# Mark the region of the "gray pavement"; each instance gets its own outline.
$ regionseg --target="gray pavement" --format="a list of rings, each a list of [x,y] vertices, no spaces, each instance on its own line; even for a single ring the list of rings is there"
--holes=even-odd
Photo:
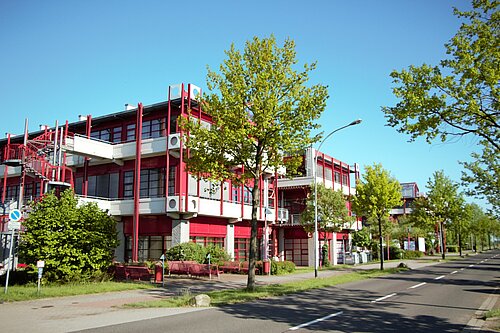
[[[64,297],[0,304],[0,320],[3,332],[24,332],[28,331],[57,333],[58,332],[68,332],[171,315],[195,311],[203,311],[203,308],[159,308],[133,309],[120,307],[124,304],[164,298],[182,294],[188,291],[192,294],[197,294],[215,290],[241,288],[246,286],[247,275],[221,274],[220,279],[172,277],[166,278],[165,288],[161,288]],[[304,280],[314,277],[314,272],[308,272],[278,276],[256,276],[257,284],[272,284]],[[402,260],[383,263],[385,268],[395,267],[401,262],[405,262],[410,268],[415,269],[437,264],[439,262],[432,260]],[[354,269],[368,269],[379,268],[379,263],[372,263],[337,270],[319,271],[319,277],[326,277],[343,274]]]

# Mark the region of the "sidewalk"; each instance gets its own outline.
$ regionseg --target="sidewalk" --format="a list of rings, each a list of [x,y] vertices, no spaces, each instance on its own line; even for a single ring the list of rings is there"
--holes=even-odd
[[[171,277],[165,279],[165,288],[128,291],[65,297],[0,304],[0,322],[2,322],[2,331],[11,332],[23,332],[30,331],[55,333],[60,332],[68,332],[159,317],[195,311],[202,311],[207,308],[168,308],[128,309],[120,308],[123,304],[164,298],[182,294],[189,290],[190,294],[197,294],[215,290],[242,288],[246,286],[247,280],[247,275],[221,274],[220,279]],[[258,285],[283,283],[314,278],[314,272],[309,272],[278,276],[256,276],[256,281]],[[401,261],[384,262],[384,268],[396,267],[400,262],[404,262],[413,269],[434,265],[439,262],[431,260],[401,260]],[[379,263],[353,266],[343,270],[337,270],[319,271],[319,277],[326,277],[344,274],[354,269],[376,269],[380,267]]]

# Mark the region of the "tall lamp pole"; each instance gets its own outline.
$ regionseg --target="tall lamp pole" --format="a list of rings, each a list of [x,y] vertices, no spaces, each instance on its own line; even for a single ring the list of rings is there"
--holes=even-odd
[[[362,121],[360,118],[346,125],[336,129],[331,132],[323,139],[318,148],[315,152],[313,169],[314,177],[314,206],[315,210],[314,215],[314,248],[315,246],[314,254],[315,278],[318,277],[319,257],[318,229],[318,218],[317,195],[317,162],[318,154],[324,142],[335,133],[345,128],[356,125],[361,123]]]

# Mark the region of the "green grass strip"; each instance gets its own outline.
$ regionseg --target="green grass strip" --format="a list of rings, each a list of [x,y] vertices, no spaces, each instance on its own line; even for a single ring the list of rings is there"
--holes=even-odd
[[[37,293],[37,285],[33,283],[21,286],[15,285],[8,287],[8,293],[4,294],[4,288],[2,287],[0,291],[0,302],[22,301],[45,298],[69,296],[100,293],[153,288],[156,286],[144,283],[130,283],[106,281],[106,282],[63,284],[52,284],[42,286],[40,294]]]
[[[218,306],[246,302],[258,299],[306,291],[313,289],[324,288],[336,285],[368,279],[396,273],[407,270],[400,268],[393,268],[382,271],[377,269],[352,272],[324,278],[315,278],[287,283],[262,286],[258,286],[254,291],[248,291],[245,289],[236,289],[207,292],[211,299],[211,306]],[[124,305],[127,307],[138,308],[184,307],[190,306],[189,302],[192,296],[190,295],[182,295],[184,296],[171,297],[160,300],[133,303]]]

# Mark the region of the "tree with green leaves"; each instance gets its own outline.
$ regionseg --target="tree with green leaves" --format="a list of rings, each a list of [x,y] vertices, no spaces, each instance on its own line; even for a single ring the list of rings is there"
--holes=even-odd
[[[383,270],[383,240],[382,223],[388,219],[390,210],[394,207],[401,205],[402,201],[401,186],[397,180],[391,176],[389,172],[383,168],[381,164],[375,164],[372,166],[366,166],[362,179],[358,179],[356,183],[356,194],[352,199],[352,210],[359,216],[375,219],[378,223],[380,248],[380,269]]]
[[[445,237],[446,233],[446,227],[459,224],[461,216],[463,213],[464,200],[462,196],[458,191],[458,184],[455,183],[441,171],[434,172],[433,177],[428,180],[427,186],[428,190],[427,197],[423,197],[415,200],[413,209],[410,219],[421,227],[429,230],[437,226],[439,227],[439,243],[441,248],[442,258],[445,259],[446,245]]]
[[[393,90],[394,95],[401,100],[394,107],[382,107],[389,125],[397,128],[399,132],[409,134],[412,141],[423,135],[430,144],[437,137],[443,142],[451,138],[460,138],[467,135],[477,137],[482,148],[481,152],[471,154],[475,161],[462,163],[466,170],[463,174],[463,181],[474,186],[469,188],[469,193],[486,198],[492,206],[492,213],[498,213],[500,206],[500,166],[498,157],[500,153],[500,125],[499,121],[500,69],[500,13],[498,9],[500,0],[472,0],[472,11],[462,11],[454,8],[454,15],[465,19],[455,36],[445,45],[450,58],[441,61],[439,66],[426,65],[414,66],[390,73],[396,86]]]
[[[194,175],[216,181],[230,180],[233,184],[243,184],[250,189],[252,202],[251,231],[247,290],[255,290],[255,264],[257,252],[257,211],[260,200],[260,180],[267,174],[274,174],[277,169],[283,166],[287,167],[287,173],[292,174],[298,168],[303,149],[317,141],[318,137],[311,137],[311,131],[319,127],[316,122],[325,108],[328,96],[326,85],[308,85],[309,73],[316,68],[316,64],[309,65],[305,64],[302,69],[296,68],[297,62],[294,41],[285,40],[283,47],[277,45],[275,37],[260,39],[256,37],[246,43],[242,53],[233,44],[226,53],[227,58],[217,72],[208,70],[207,83],[210,93],[204,96],[201,102],[204,110],[211,116],[212,123],[209,129],[192,117],[181,119],[179,123],[182,129],[191,135],[185,140],[190,152],[186,161],[188,170]],[[235,167],[241,171],[235,173]]]
[[[116,228],[116,221],[104,211],[98,208],[95,203],[87,203],[79,206],[78,201],[72,190],[66,190],[58,197],[53,193],[49,193],[33,204],[32,210],[28,217],[23,223],[25,230],[22,234],[19,246],[19,256],[26,263],[35,268],[38,260],[45,260],[44,277],[50,281],[68,282],[102,277],[113,260],[115,248],[119,245]]]
[[[327,232],[334,232],[334,246],[335,248],[336,237],[336,233],[345,228],[345,224],[354,221],[353,217],[349,216],[349,212],[346,205],[346,199],[341,190],[333,191],[335,190],[327,188],[322,184],[316,184],[317,191],[318,231],[324,231],[324,239],[326,244]],[[306,203],[306,208],[301,215],[301,224],[307,232],[314,232],[315,214],[315,204],[314,193],[311,193]],[[336,262],[335,257],[334,259],[334,265]]]

